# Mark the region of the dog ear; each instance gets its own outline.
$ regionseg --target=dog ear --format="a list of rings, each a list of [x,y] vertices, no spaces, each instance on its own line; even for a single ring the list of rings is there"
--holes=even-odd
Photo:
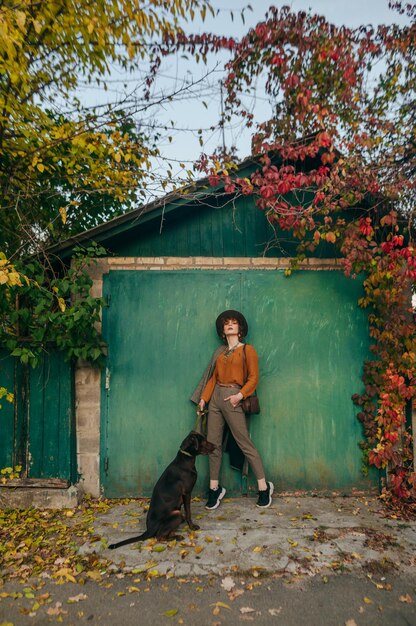
[[[199,451],[200,443],[198,435],[194,433],[192,436],[192,441],[196,452],[198,452]]]

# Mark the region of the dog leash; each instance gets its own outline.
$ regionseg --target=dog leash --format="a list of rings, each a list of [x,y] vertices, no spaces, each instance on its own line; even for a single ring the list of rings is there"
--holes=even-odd
[[[200,432],[201,434],[205,434],[206,432],[206,426],[208,409],[206,408],[205,408],[201,410],[198,405],[196,412],[196,419],[194,429],[196,432]]]

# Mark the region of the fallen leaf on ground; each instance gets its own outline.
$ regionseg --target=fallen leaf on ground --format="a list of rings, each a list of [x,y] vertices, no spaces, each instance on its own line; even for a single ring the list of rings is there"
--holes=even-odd
[[[95,581],[101,581],[102,577],[100,572],[98,571],[94,570],[92,571],[87,571],[86,574],[88,577]]]
[[[240,610],[241,613],[244,614],[248,613],[255,612],[255,609],[250,607],[241,607]]]
[[[230,610],[230,607],[226,604],[222,602],[215,602],[217,603],[210,605],[213,606],[214,606],[212,613],[212,614],[216,616],[220,614],[220,609],[223,608]]]
[[[178,609],[171,609],[166,611],[162,614],[165,615],[167,617],[171,617],[175,616],[178,612]]]
[[[317,519],[317,518],[312,515],[313,514],[307,513],[302,515],[302,519],[318,520]]]
[[[228,576],[224,578],[221,583],[221,587],[227,591],[230,591],[235,587],[235,583],[232,577]]]
[[[350,619],[345,622],[345,626],[357,626],[357,625],[354,619]]]
[[[244,594],[244,590],[242,589],[234,589],[228,593],[228,596],[231,601],[233,601],[238,597],[243,594]]]
[[[282,607],[278,607],[280,608],[272,608],[267,611],[273,616],[277,616],[281,613]]]
[[[74,603],[87,599],[88,596],[86,594],[80,593],[80,594],[68,598],[67,602],[70,603]]]
[[[157,545],[152,548],[153,553],[154,552],[155,552],[159,553],[162,552],[166,550],[166,546],[161,545]]]
[[[368,597],[364,597],[363,599],[366,604],[373,604],[373,600],[372,600]]]
[[[413,603],[413,601],[412,597],[408,594],[404,595],[401,595],[399,598],[400,603],[401,602],[408,603]]]
[[[47,614],[53,616],[58,616],[62,614],[67,614],[67,611],[63,610],[62,607],[62,603],[60,602],[56,602],[55,607],[49,607],[46,611]]]

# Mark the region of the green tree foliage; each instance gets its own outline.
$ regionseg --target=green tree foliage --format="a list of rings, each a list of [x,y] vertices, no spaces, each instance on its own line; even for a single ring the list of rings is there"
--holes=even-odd
[[[69,0],[6,0],[0,4],[0,248],[8,255],[33,251],[62,235],[58,222],[68,223],[67,234],[107,218],[114,205],[119,212],[137,198],[135,190],[145,188],[151,174],[150,156],[158,154],[154,143],[136,129],[131,121],[131,110],[123,102],[90,109],[80,101],[78,89],[81,83],[100,85],[105,89],[110,70],[126,72],[153,62],[158,43],[179,31],[178,21],[194,16],[196,10],[204,17],[208,5],[202,0],[151,0],[145,4],[138,0],[98,0],[92,3]]]
[[[93,2],[79,2],[75,0],[3,0],[0,4],[0,346],[25,364],[36,366],[41,353],[51,345],[63,351],[67,358],[83,358],[99,364],[105,351],[97,330],[101,301],[90,296],[91,280],[86,272],[92,257],[102,253],[96,247],[76,251],[70,268],[47,256],[48,245],[93,226],[129,208],[144,194],[153,176],[151,158],[158,155],[157,136],[148,137],[137,128],[134,116],[147,111],[151,105],[146,98],[146,71],[153,67],[160,44],[182,30],[179,25],[198,15],[203,19],[210,6],[203,0],[148,0],[97,0]],[[80,101],[80,88],[90,85],[106,90],[110,73],[137,71],[143,72],[142,97],[96,105]],[[12,401],[12,395],[0,385],[0,396]]]

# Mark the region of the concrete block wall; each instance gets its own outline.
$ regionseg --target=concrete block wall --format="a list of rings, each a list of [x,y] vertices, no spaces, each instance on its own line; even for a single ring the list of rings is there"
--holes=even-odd
[[[100,391],[101,371],[84,362],[78,362],[75,374],[75,403],[77,446],[77,468],[81,477],[78,485],[80,494],[88,493],[96,497],[100,495],[99,473],[100,451]]]

